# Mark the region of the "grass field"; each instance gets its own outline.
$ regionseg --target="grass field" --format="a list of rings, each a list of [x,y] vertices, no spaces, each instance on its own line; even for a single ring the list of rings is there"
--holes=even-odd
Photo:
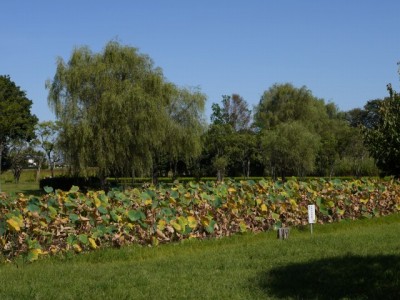
[[[22,193],[26,195],[40,195],[44,193],[45,192],[41,191],[40,192],[39,183],[33,182],[21,182],[17,184],[15,183],[5,183],[7,184],[2,183],[1,186],[1,191],[4,192],[11,194],[12,193]]]
[[[191,241],[175,244],[163,245],[154,248],[134,246],[117,249],[106,249],[87,254],[48,258],[29,264],[19,261],[15,264],[0,265],[0,299],[317,299],[400,299],[400,215],[396,214],[386,217],[353,221],[344,221],[340,223],[314,226],[314,235],[310,234],[309,228],[292,229],[288,240],[282,241],[277,239],[274,231],[264,233],[239,235],[217,240]]]
[[[32,169],[24,169],[22,173],[20,178],[19,183],[15,183],[11,169],[1,174],[0,178],[1,186],[1,191],[8,193],[23,193],[27,195],[31,194],[38,195],[43,194],[39,187],[39,182],[36,182],[36,170]],[[50,176],[50,170],[45,169],[41,171],[40,175],[40,179],[46,177]],[[60,175],[65,172],[61,169],[56,169],[55,172],[56,175]]]

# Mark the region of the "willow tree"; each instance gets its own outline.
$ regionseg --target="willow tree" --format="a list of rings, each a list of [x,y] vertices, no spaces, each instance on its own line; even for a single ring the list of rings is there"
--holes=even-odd
[[[205,129],[204,119],[203,117],[206,98],[198,89],[193,90],[185,88],[181,90],[177,88],[173,94],[170,102],[167,108],[167,113],[170,121],[166,123],[167,132],[165,141],[160,152],[166,154],[170,163],[172,164],[174,176],[177,176],[177,165],[178,161],[182,161],[187,164],[193,163],[193,159],[200,156],[202,149],[201,136]]]
[[[140,54],[136,48],[121,45],[113,41],[107,44],[102,52],[94,53],[87,47],[78,48],[74,50],[68,62],[58,59],[56,73],[53,80],[46,83],[49,93],[48,100],[61,124],[60,137],[60,143],[64,153],[64,157],[74,173],[85,173],[88,167],[94,166],[98,168],[100,177],[104,178],[112,174],[116,175],[129,174],[136,172],[147,172],[153,167],[153,159],[155,151],[161,149],[166,140],[171,120],[169,109],[177,89],[173,84],[167,82],[159,68],[155,68],[151,59],[146,55]]]

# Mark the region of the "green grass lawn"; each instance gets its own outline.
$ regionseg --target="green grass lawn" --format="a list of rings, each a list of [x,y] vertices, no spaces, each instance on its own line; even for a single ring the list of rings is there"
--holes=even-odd
[[[0,299],[317,299],[400,299],[400,213],[391,216],[367,220],[351,221],[327,225],[316,225],[312,236],[308,228],[291,230],[289,239],[284,241],[276,239],[275,232],[239,235],[218,240],[192,241],[155,247],[130,246],[119,249],[105,249],[86,254],[47,258],[31,264],[21,262],[0,265]]]
[[[22,193],[26,195],[41,195],[46,194],[39,188],[39,182],[36,182],[36,169],[24,169],[22,173],[20,178],[19,183],[15,183],[12,171],[8,170],[0,175],[1,188],[1,192],[12,193]],[[42,179],[46,177],[50,177],[51,173],[49,169],[42,169],[40,173],[39,179]],[[54,172],[55,176],[65,175],[67,171],[63,169],[55,169]]]
[[[14,193],[22,193],[26,195],[41,195],[45,193],[39,189],[39,183],[33,182],[7,183],[9,182],[5,183],[1,183],[1,191],[9,194]]]
[[[36,170],[32,169],[25,169],[21,174],[20,178],[19,183],[15,183],[13,176],[11,171],[9,170],[5,172],[0,175],[1,187],[1,192],[12,193],[23,193],[26,195],[34,194],[32,195],[39,195],[43,194],[39,187],[39,182],[35,181],[36,174]],[[45,177],[50,175],[50,170],[41,170],[41,178]],[[57,170],[57,172],[61,172]]]

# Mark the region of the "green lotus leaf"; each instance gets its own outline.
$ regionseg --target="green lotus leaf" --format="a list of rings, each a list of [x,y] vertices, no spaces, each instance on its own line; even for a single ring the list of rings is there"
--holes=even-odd
[[[41,210],[39,206],[33,203],[29,203],[27,207],[28,211],[33,212],[40,212]]]
[[[69,191],[71,193],[77,193],[79,191],[79,187],[77,186],[72,186]]]
[[[105,207],[101,206],[100,205],[97,209],[102,215],[103,213],[103,215],[108,213],[108,211]]]
[[[77,235],[79,236],[77,237],[80,242],[85,245],[88,245],[89,243],[88,236],[85,234],[79,234],[81,235]]]
[[[205,227],[205,230],[209,233],[211,234],[214,233],[214,227],[216,223],[216,221],[214,220],[210,220],[209,223],[209,225]]]
[[[54,189],[53,188],[49,186],[45,186],[44,189],[44,191],[48,194],[55,192],[54,191]]]
[[[32,249],[28,251],[27,257],[26,257],[28,262],[32,262],[38,259],[39,254],[42,254],[42,250],[40,249]]]
[[[128,215],[129,220],[133,222],[139,220],[145,219],[145,217],[144,213],[140,210],[130,210],[127,215]]]
[[[52,219],[56,218],[57,214],[58,214],[57,210],[53,207],[52,206],[48,206],[48,214]]]
[[[79,216],[76,214],[71,214],[70,213],[69,218],[71,221],[72,222],[74,223],[78,221],[79,220]]]
[[[276,213],[272,212],[271,215],[273,220],[275,220],[275,221],[280,219],[280,215]]]

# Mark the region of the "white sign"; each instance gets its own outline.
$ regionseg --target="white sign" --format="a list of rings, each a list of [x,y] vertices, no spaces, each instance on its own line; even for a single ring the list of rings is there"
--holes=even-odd
[[[315,209],[315,205],[308,205],[308,220],[310,224],[315,223],[316,223]]]

